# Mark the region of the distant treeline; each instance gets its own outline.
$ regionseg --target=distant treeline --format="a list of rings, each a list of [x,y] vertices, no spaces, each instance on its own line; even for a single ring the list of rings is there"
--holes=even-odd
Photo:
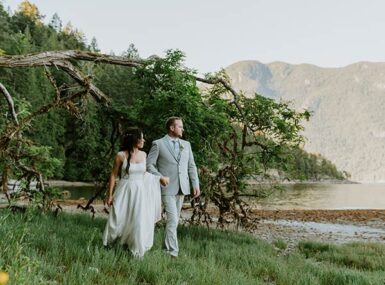
[[[49,148],[52,155],[59,161],[52,175],[56,179],[91,181],[100,178],[100,175],[106,175],[106,160],[111,159],[104,154],[111,145],[111,134],[115,132],[111,117],[121,114],[122,120],[133,123],[143,121],[146,126],[154,124],[163,125],[164,121],[158,119],[156,105],[167,100],[169,114],[187,114],[198,121],[186,122],[186,136],[195,132],[204,137],[208,123],[200,120],[199,114],[187,104],[183,102],[187,98],[176,98],[170,90],[177,89],[174,94],[199,94],[199,89],[182,78],[183,85],[169,86],[173,81],[168,78],[156,78],[150,80],[142,74],[129,68],[88,63],[76,63],[85,73],[93,76],[93,80],[97,86],[112,98],[112,106],[106,109],[88,100],[79,100],[76,107],[81,110],[87,108],[87,112],[71,115],[64,110],[55,110],[35,120],[29,129],[28,136],[31,140]],[[77,49],[98,52],[97,41],[93,39],[88,43],[83,34],[69,24],[63,26],[59,16],[55,14],[47,25],[42,22],[43,17],[35,6],[24,0],[18,10],[12,14],[6,11],[0,1],[0,54],[14,55],[53,50]],[[0,80],[13,96],[18,107],[19,116],[23,116],[52,99],[54,91],[47,79],[43,68],[16,68],[10,69],[0,68]],[[284,149],[284,156],[267,161],[266,166],[284,171],[290,179],[315,179],[330,178],[343,179],[346,175],[337,170],[331,162],[318,155],[309,154],[297,147]],[[140,105],[142,97],[161,85],[164,91],[157,91],[160,99],[154,99],[151,106],[147,101]],[[4,129],[8,110],[4,99],[0,97],[0,132]],[[52,70],[56,80],[62,86],[68,85],[68,91],[71,87],[71,79],[65,74]],[[165,133],[160,127],[147,127],[148,141]],[[197,153],[197,162],[204,165],[204,157],[199,156],[199,137],[191,139]],[[122,56],[133,57],[140,56],[132,44]],[[147,142],[146,151],[151,143]],[[181,111],[178,106],[183,106]]]
[[[292,148],[286,150],[288,155],[283,160],[272,163],[271,166],[284,172],[283,175],[290,179],[299,180],[314,180],[316,181],[321,180],[334,179],[341,180],[350,178],[350,174],[344,171],[339,171],[333,163],[320,155],[321,154],[314,154],[308,153],[302,149],[298,148]]]

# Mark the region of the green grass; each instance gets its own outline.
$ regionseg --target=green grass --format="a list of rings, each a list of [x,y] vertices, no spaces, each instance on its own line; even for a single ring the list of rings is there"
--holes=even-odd
[[[49,214],[30,212],[23,214],[13,214],[4,209],[0,213],[0,270],[10,272],[10,284],[128,284],[281,284],[285,285],[298,284],[385,284],[385,246],[380,244],[361,244],[357,243],[339,246],[307,242],[300,243],[298,249],[286,256],[280,256],[278,250],[286,246],[281,240],[277,241],[275,247],[248,234],[217,230],[208,230],[202,227],[192,226],[181,226],[178,231],[181,251],[179,258],[174,261],[161,250],[164,232],[162,227],[156,229],[155,245],[152,250],[147,252],[143,260],[134,259],[128,251],[118,245],[108,249],[102,248],[101,237],[106,220],[101,218],[93,220],[87,215],[74,215],[62,213],[56,218]]]
[[[287,247],[287,245],[285,241],[281,239],[278,239],[272,242],[275,247],[281,250],[285,250]]]

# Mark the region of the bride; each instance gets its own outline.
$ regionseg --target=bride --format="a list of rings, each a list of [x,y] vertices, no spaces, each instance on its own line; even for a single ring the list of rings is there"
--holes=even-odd
[[[151,248],[153,244],[155,223],[161,219],[161,201],[160,184],[166,186],[169,182],[169,177],[156,176],[146,172],[146,153],[140,150],[144,144],[143,134],[141,130],[137,128],[131,128],[124,136],[121,150],[116,156],[109,182],[109,190],[107,198],[107,203],[111,208],[103,236],[103,244],[106,246],[113,241],[117,241],[121,244],[126,244],[134,256],[139,257],[143,257],[144,253]],[[114,187],[118,174],[120,178],[113,195]]]

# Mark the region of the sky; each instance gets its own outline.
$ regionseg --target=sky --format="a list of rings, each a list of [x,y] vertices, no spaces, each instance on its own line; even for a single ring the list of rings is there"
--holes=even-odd
[[[381,0],[139,0],[29,0],[36,4],[47,23],[56,12],[65,24],[69,22],[85,34],[88,41],[95,37],[102,52],[119,54],[127,50],[130,44],[134,44],[143,58],[156,54],[162,56],[167,49],[180,49],[186,54],[186,66],[195,69],[200,73],[212,72],[242,60],[257,60],[264,63],[279,61],[295,64],[308,63],[324,67],[338,67],[361,61],[385,62],[385,16],[385,1]],[[0,0],[14,12],[22,0]]]

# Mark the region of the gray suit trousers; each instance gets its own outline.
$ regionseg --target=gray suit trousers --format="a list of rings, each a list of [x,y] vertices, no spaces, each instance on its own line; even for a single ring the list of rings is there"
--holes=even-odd
[[[162,195],[162,201],[164,205],[166,213],[167,221],[165,231],[165,246],[166,250],[170,255],[174,256],[178,256],[179,249],[177,235],[177,228],[179,221],[182,206],[184,197],[184,195]]]

